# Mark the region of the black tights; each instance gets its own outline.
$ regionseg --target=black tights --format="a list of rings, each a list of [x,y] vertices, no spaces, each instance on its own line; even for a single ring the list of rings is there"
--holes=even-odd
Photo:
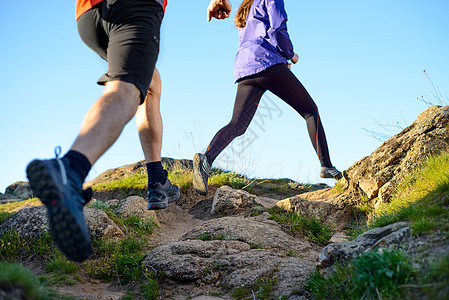
[[[239,81],[232,119],[228,124],[218,131],[212,140],[205,154],[210,165],[223,150],[236,137],[244,134],[254,116],[262,96],[268,89],[288,104],[300,114],[306,121],[308,132],[314,148],[323,167],[332,167],[331,163],[326,139],[324,131],[319,115],[317,106],[304,87],[291,71],[283,64],[277,64],[259,73],[244,78]]]

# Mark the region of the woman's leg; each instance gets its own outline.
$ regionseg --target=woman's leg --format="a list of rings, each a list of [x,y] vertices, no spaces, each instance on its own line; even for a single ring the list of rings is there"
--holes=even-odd
[[[205,154],[210,167],[216,158],[231,142],[235,138],[245,133],[257,109],[260,99],[266,90],[253,84],[254,79],[245,79],[239,82],[232,118],[228,124],[218,131],[210,143]]]
[[[332,167],[327,143],[323,126],[322,125],[317,106],[305,88],[292,72],[283,64],[279,64],[267,69],[264,73],[264,76],[259,78],[258,82],[261,86],[265,87],[279,97],[297,111],[306,121],[308,131],[311,141],[316,152],[322,167]]]

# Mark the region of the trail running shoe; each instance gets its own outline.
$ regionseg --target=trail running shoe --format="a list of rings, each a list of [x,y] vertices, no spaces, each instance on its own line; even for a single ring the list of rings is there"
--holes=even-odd
[[[205,155],[200,153],[194,154],[193,163],[193,183],[194,189],[198,194],[203,195],[207,195],[208,191],[208,177],[209,179],[211,169]]]
[[[321,167],[320,176],[322,178],[330,178],[337,179],[337,180],[342,178],[342,173],[334,167]]]
[[[153,184],[149,185],[147,190],[148,194],[148,205],[147,209],[150,210],[164,209],[168,207],[168,203],[170,203],[178,200],[180,196],[180,192],[178,186],[172,184],[168,178],[167,179],[163,186],[160,182]],[[166,176],[168,173],[165,169]]]
[[[83,210],[84,205],[92,198],[92,190],[90,189],[83,191],[82,186],[82,180],[69,166],[68,160],[59,158],[61,148],[57,147],[55,151],[56,158],[48,160],[35,160],[30,163],[26,170],[30,185],[35,195],[45,204],[49,221],[50,231],[55,244],[67,257],[69,260],[80,262],[88,258],[92,252],[91,243],[87,227],[84,219]]]

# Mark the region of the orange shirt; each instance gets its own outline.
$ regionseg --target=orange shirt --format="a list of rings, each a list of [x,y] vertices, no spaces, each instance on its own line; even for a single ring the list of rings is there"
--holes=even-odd
[[[76,3],[76,20],[78,20],[81,16],[83,14],[99,3],[105,0],[77,0]],[[163,5],[164,10],[165,12],[165,8],[167,5],[167,1],[169,0],[158,0],[155,2],[157,2]]]

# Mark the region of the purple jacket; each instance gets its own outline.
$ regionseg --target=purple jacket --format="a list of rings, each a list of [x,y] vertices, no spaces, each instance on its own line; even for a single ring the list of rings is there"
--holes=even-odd
[[[234,65],[234,75],[236,80],[251,75],[258,73],[273,65],[281,63],[285,63],[293,57],[294,53],[292,44],[287,31],[287,15],[284,6],[284,0],[254,0],[249,12],[245,28],[239,29],[239,46]]]

